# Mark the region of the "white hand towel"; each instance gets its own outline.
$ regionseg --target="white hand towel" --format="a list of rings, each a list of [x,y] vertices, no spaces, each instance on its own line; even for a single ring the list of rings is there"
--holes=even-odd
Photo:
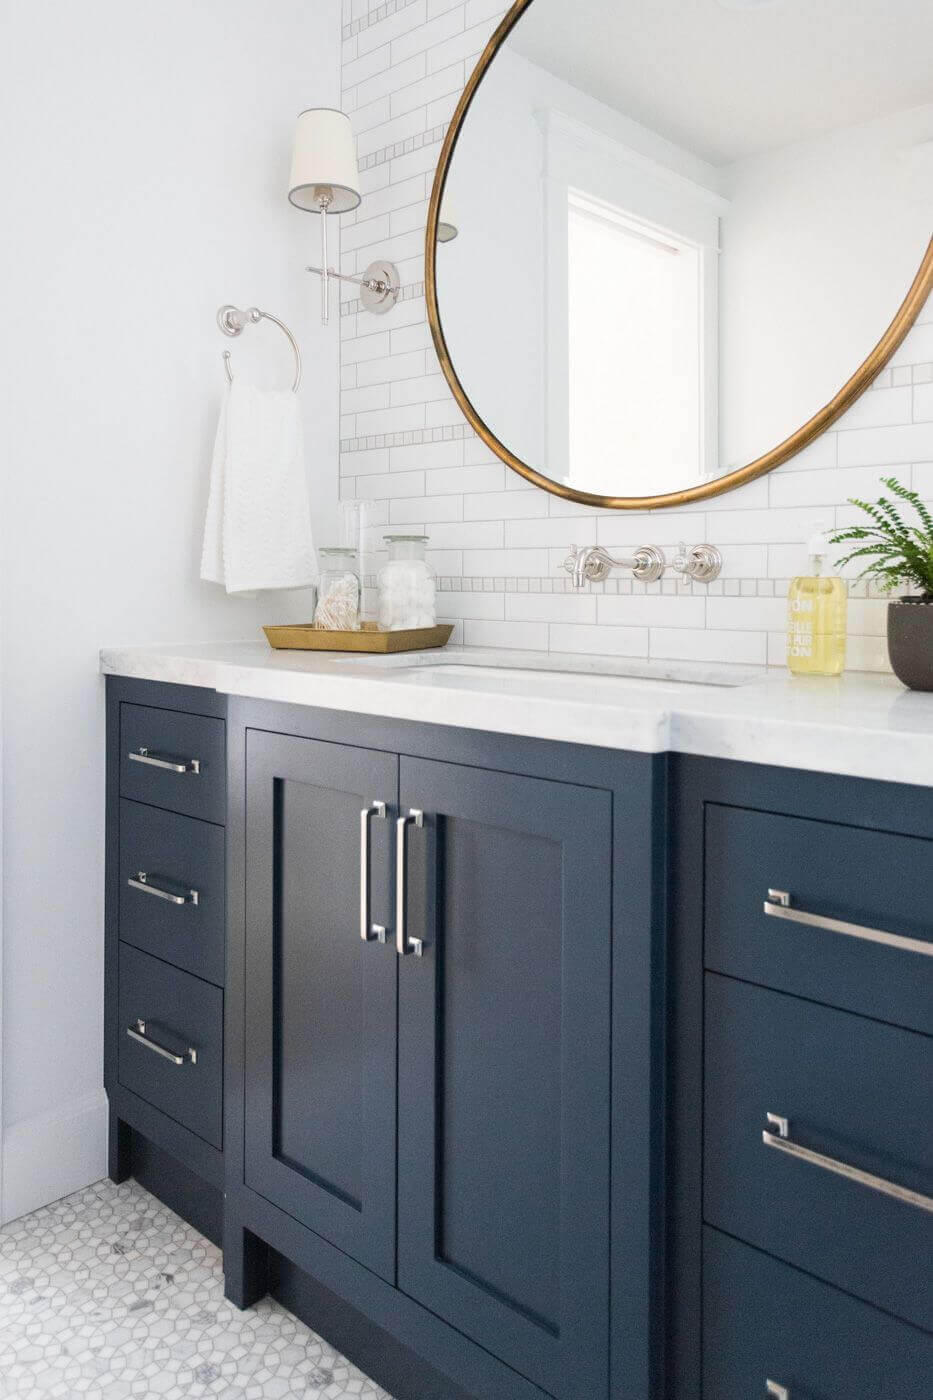
[[[201,578],[223,585],[228,593],[307,586],[316,580],[316,567],[303,455],[301,422],[297,397],[292,391],[265,391],[238,380],[229,387],[220,415],[214,449],[201,564]]]

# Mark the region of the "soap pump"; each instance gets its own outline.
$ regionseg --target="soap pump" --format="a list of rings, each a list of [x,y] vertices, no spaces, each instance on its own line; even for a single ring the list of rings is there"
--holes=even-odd
[[[807,546],[810,559],[810,573],[791,579],[788,597],[787,665],[793,674],[840,675],[845,667],[846,643],[847,587],[839,574],[825,571],[827,545],[825,528],[819,525],[808,539]]]

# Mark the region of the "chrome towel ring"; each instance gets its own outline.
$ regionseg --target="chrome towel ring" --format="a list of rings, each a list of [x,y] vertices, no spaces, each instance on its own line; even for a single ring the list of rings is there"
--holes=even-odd
[[[297,392],[301,381],[301,358],[298,345],[294,337],[286,325],[272,314],[255,307],[242,311],[230,304],[221,307],[217,314],[217,323],[220,330],[227,336],[236,337],[240,335],[247,324],[256,324],[262,319],[268,319],[280,328],[289,340],[294,354],[296,368],[292,391]],[[230,364],[230,352],[224,351],[223,356],[225,370],[229,384],[234,382]]]

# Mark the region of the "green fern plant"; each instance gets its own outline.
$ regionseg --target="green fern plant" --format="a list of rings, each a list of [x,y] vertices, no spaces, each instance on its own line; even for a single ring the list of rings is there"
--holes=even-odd
[[[837,560],[840,566],[855,560],[867,561],[857,577],[873,579],[885,592],[906,584],[920,588],[920,602],[933,603],[933,514],[916,492],[905,487],[893,476],[881,480],[894,496],[911,507],[920,523],[907,524],[897,504],[882,495],[874,504],[850,497],[850,503],[858,507],[870,517],[872,524],[852,526],[833,535],[829,541],[834,544],[854,543],[858,545]]]

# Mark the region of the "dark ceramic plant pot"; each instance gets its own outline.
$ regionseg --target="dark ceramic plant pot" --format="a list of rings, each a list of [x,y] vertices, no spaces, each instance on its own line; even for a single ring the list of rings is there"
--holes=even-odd
[[[887,635],[890,662],[894,673],[905,686],[917,691],[933,691],[933,598],[907,598],[889,605],[887,615]]]

